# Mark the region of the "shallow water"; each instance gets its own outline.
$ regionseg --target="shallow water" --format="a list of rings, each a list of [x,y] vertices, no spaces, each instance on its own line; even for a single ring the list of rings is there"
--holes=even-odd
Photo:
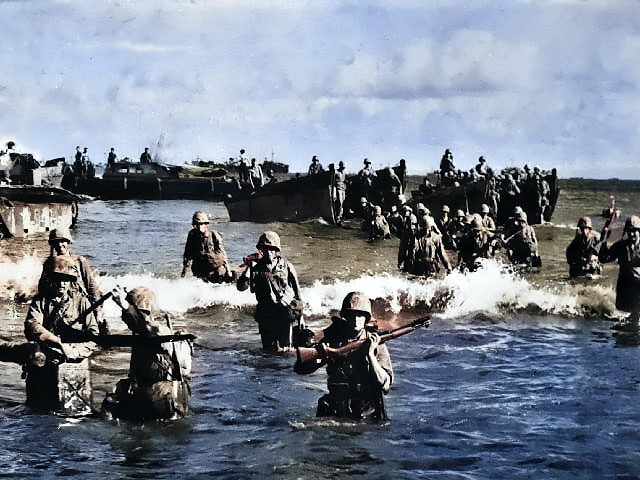
[[[541,274],[519,277],[493,261],[472,275],[453,274],[444,279],[427,281],[408,278],[395,271],[396,240],[370,245],[358,230],[339,229],[313,222],[301,225],[228,223],[223,204],[194,202],[94,202],[82,204],[72,250],[87,257],[100,272],[101,287],[150,285],[159,296],[161,306],[176,315],[178,322],[197,335],[190,416],[173,424],[117,425],[97,417],[78,421],[30,413],[24,406],[24,385],[17,365],[0,364],[0,416],[6,437],[0,448],[0,472],[8,478],[99,478],[109,473],[110,478],[361,478],[365,479],[482,478],[634,478],[640,476],[640,348],[616,343],[609,318],[619,315],[612,307],[616,265],[607,266],[601,280],[585,284],[568,281],[563,255],[578,217],[591,213],[598,228],[598,212],[609,203],[608,189],[562,192],[553,225],[538,228],[544,264]],[[396,377],[387,401],[389,425],[314,425],[315,404],[324,391],[324,371],[301,377],[292,372],[293,356],[263,355],[252,313],[253,297],[228,285],[214,286],[180,276],[182,250],[193,211],[203,209],[219,219],[215,226],[224,236],[230,259],[236,265],[250,252],[263,229],[276,229],[282,236],[283,252],[298,269],[306,302],[305,315],[312,329],[320,329],[348,291],[361,289],[376,299],[375,310],[381,319],[401,323],[423,313],[434,293],[450,292],[448,304],[434,315],[431,327],[389,342]],[[18,301],[35,287],[47,246],[41,240],[9,245],[0,264],[2,337],[19,340],[27,306]],[[127,371],[128,350],[114,349],[93,358],[94,404],[97,410],[104,396]],[[640,210],[635,193],[618,193],[624,213]],[[124,329],[115,306],[107,302],[104,309],[114,330]]]

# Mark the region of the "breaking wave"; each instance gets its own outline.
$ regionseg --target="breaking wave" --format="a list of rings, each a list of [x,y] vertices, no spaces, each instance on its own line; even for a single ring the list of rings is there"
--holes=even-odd
[[[328,283],[317,281],[312,285],[301,288],[305,305],[305,317],[326,316],[339,308],[345,294],[350,291],[363,291],[373,300],[376,314],[398,315],[402,313],[431,310],[443,318],[452,319],[482,314],[498,318],[523,312],[538,315],[550,315],[567,317],[612,316],[614,292],[609,288],[595,285],[588,288],[572,285],[536,286],[496,261],[484,261],[477,271],[464,273],[456,270],[442,279],[412,278],[398,274],[366,275],[351,280]],[[250,309],[255,305],[255,297],[248,291],[240,292],[231,284],[214,285],[192,278],[166,278],[144,273],[119,276],[102,275],[97,279],[103,293],[119,285],[127,289],[145,285],[155,291],[161,308],[177,314],[183,314],[192,309],[216,307]],[[21,260],[0,262],[0,281],[3,286],[0,295],[1,299],[26,303],[35,293],[42,266],[41,261],[35,256],[26,255]],[[112,301],[104,304],[104,312],[107,317],[119,316],[119,309]]]

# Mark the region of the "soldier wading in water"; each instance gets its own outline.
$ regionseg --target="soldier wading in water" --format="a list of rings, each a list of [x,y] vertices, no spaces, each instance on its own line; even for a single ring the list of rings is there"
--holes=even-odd
[[[603,229],[605,241],[599,252],[599,258],[601,262],[606,263],[617,260],[619,267],[619,272],[616,285],[616,298],[615,305],[618,310],[631,313],[628,317],[613,328],[637,331],[640,315],[640,217],[633,215],[626,219],[622,238],[610,246],[605,242],[609,235],[609,229]]]
[[[206,213],[199,211],[192,216],[192,228],[188,234],[183,257],[183,268],[180,276],[185,276],[190,265],[193,275],[207,282],[220,283],[233,281],[233,275],[229,268],[227,256],[224,246],[222,236],[215,230],[209,228],[210,220]]]
[[[293,323],[297,323],[301,327],[302,306],[296,269],[281,254],[280,238],[276,232],[267,231],[260,236],[256,245],[258,253],[251,255],[245,259],[246,269],[238,276],[237,283],[238,290],[243,291],[248,288],[255,294],[257,302],[254,317],[259,326],[263,350],[271,352],[277,352],[292,348]]]
[[[192,364],[192,347],[190,342],[185,340],[160,343],[152,341],[154,337],[175,334],[184,332],[174,332],[170,316],[158,308],[155,295],[151,290],[145,287],[137,287],[126,293],[118,288],[113,290],[113,299],[122,308],[122,320],[136,336],[141,337],[145,340],[132,346],[129,377],[118,382],[113,393],[108,395],[103,402],[103,410],[115,417],[135,421],[153,419],[170,420],[184,417],[187,413],[190,394],[189,378]]]
[[[380,336],[374,331],[368,331],[364,327],[372,321],[372,311],[370,299],[361,292],[351,292],[344,298],[340,312],[340,317],[333,317],[331,325],[323,330],[323,336],[319,347],[321,351],[324,345],[336,349],[360,340],[364,340],[362,346],[343,355],[321,355],[325,358],[326,364],[328,393],[319,399],[316,413],[316,417],[334,417],[358,420],[367,419],[384,422],[387,418],[384,403],[384,395],[389,392],[393,379],[393,370],[388,350],[385,344],[379,344]],[[304,374],[313,372],[318,365],[316,360],[310,361],[308,366],[300,357],[293,368],[297,373]]]

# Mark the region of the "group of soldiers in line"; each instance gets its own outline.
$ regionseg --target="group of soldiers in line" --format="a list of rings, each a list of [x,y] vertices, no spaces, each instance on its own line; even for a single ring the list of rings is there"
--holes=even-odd
[[[234,282],[239,291],[249,290],[255,295],[257,303],[254,314],[264,351],[285,352],[298,345],[313,348],[317,354],[308,359],[297,356],[296,372],[304,374],[326,365],[328,393],[318,401],[317,415],[361,419],[386,420],[383,398],[394,379],[390,355],[375,326],[370,299],[361,292],[351,292],[345,296],[339,314],[331,318],[331,324],[316,334],[304,326],[303,301],[295,267],[283,256],[280,236],[274,231],[264,231],[257,240],[255,253],[247,256],[236,273],[230,267],[221,235],[210,227],[210,219],[203,211],[194,213],[183,256],[182,276],[189,272],[207,282]],[[60,361],[83,361],[100,349],[98,339],[110,336],[100,306],[105,297],[100,293],[87,260],[70,252],[71,236],[64,228],[51,231],[49,239],[51,250],[25,321],[26,344],[0,346],[0,360],[19,363],[24,366],[27,382],[27,401],[34,407],[47,407],[53,400],[47,392],[53,392]],[[437,221],[424,206],[417,204],[415,213],[406,207],[400,240],[399,267],[416,275],[430,275],[442,269],[451,271],[446,245],[458,250],[458,266],[471,270],[477,268],[477,259],[494,254],[497,248],[505,247],[514,262],[526,260],[533,265],[532,257],[537,256],[537,241],[524,213],[517,209],[499,237],[487,205],[477,214],[469,215],[459,212],[450,219],[446,207]],[[162,343],[149,341],[133,345],[129,374],[103,402],[103,409],[120,418],[178,418],[186,415],[190,390],[191,343],[184,341]],[[594,232],[589,217],[579,219],[576,236],[566,250],[571,276],[600,273],[599,262],[617,261],[620,267],[616,291],[616,308],[631,313],[626,322],[637,330],[640,307],[640,217],[632,216],[625,221],[623,238],[609,246],[609,221],[601,234]],[[154,293],[144,286],[126,292],[118,287],[109,293],[122,310],[122,319],[134,334],[145,339],[175,334],[170,316],[159,309]],[[339,348],[361,341],[361,347],[342,353]]]
[[[261,234],[256,244],[257,253],[245,257],[239,272],[230,272],[219,234],[209,228],[208,218],[200,211],[193,216],[194,227],[185,247],[183,274],[190,265],[194,274],[207,281],[222,282],[235,282],[239,291],[250,289],[257,301],[254,318],[257,323],[264,351],[272,352],[289,351],[292,347],[313,346],[319,352],[308,360],[298,355],[295,371],[304,375],[326,365],[328,393],[318,400],[317,416],[335,416],[356,419],[369,418],[377,420],[385,420],[384,398],[393,380],[393,370],[388,352],[374,327],[371,302],[362,292],[350,292],[344,299],[339,315],[332,317],[330,325],[317,334],[305,327],[302,314],[303,302],[295,268],[282,254],[281,240],[276,232],[268,231]],[[479,259],[492,257],[498,249],[504,248],[512,263],[529,267],[541,267],[535,230],[528,224],[526,213],[517,207],[500,234],[486,204],[479,213],[470,215],[459,211],[451,218],[445,205],[440,218],[434,219],[423,205],[417,204],[416,213],[408,206],[394,233],[400,236],[398,267],[409,273],[428,276],[453,269],[447,250],[457,250],[459,269],[477,270]],[[580,218],[576,236],[567,249],[571,277],[600,272],[598,262],[618,261],[620,268],[617,287],[616,308],[631,313],[628,322],[637,329],[640,306],[640,217],[632,216],[625,223],[623,239],[610,246],[605,242],[609,235],[605,226],[602,243],[599,235],[592,230],[591,220],[587,217]],[[194,237],[198,237],[211,249],[209,255],[194,255]],[[363,341],[364,346],[344,354],[337,354],[336,349],[357,341]],[[204,276],[197,262],[208,264],[210,273]],[[381,215],[379,209],[374,209],[374,215]]]
[[[566,250],[566,255],[571,278],[587,276],[596,277],[601,274],[602,264],[616,261],[619,266],[619,271],[616,286],[616,296],[615,305],[618,310],[631,314],[613,327],[620,330],[630,330],[637,333],[640,314],[640,217],[635,214],[626,218],[621,239],[609,245],[608,240],[611,234],[610,225],[617,218],[618,212],[612,211],[601,232],[594,231],[591,218],[586,216],[579,219],[575,236]]]
[[[537,268],[541,266],[537,238],[534,230],[527,220],[527,214],[517,205],[501,232],[497,232],[496,223],[487,204],[482,204],[479,212],[471,214],[458,209],[452,216],[449,206],[444,205],[439,217],[434,217],[428,208],[421,203],[416,204],[415,209],[407,204],[401,206],[402,214],[394,204],[389,212],[383,213],[380,207],[373,205],[363,196],[361,202],[364,219],[363,226],[369,233],[369,241],[388,239],[395,235],[400,239],[397,265],[400,270],[418,276],[433,276],[442,271],[448,273],[455,267],[470,271],[477,270],[479,258],[493,258],[497,251],[503,249],[511,263],[520,267]],[[451,260],[451,252],[457,253],[457,262],[454,266]]]
[[[112,337],[102,311],[102,304],[111,297],[121,309],[123,321],[133,333],[130,343],[132,351],[128,378],[121,380],[103,402],[103,412],[113,417],[138,421],[149,419],[170,419],[183,417],[187,411],[190,392],[189,379],[191,368],[192,345],[189,340],[157,342],[167,336],[172,340],[182,332],[174,331],[170,315],[160,310],[154,293],[146,287],[137,287],[127,292],[119,286],[102,296],[92,269],[85,257],[74,255],[70,249],[72,239],[68,229],[59,227],[51,231],[49,236],[50,254],[44,263],[36,294],[32,299],[24,324],[26,343],[0,345],[0,360],[21,364],[26,382],[27,405],[38,411],[58,411],[75,415],[93,413],[89,390],[84,390],[90,383],[88,358],[102,348]],[[72,390],[70,398],[62,396],[61,371],[71,364],[79,364],[73,374],[75,379],[83,379],[76,388],[68,379],[64,380]]]
[[[504,168],[498,175],[489,167],[485,158],[480,156],[476,165],[468,171],[463,171],[456,168],[453,162],[453,155],[450,150],[446,149],[440,163],[440,186],[458,186],[481,180],[486,180],[485,199],[494,218],[506,218],[517,205],[517,198],[523,192],[533,195],[537,206],[536,217],[532,223],[543,223],[549,216],[552,203],[551,198],[552,191],[545,173],[537,165],[532,169],[526,164],[522,169],[513,167]],[[437,187],[432,185],[426,177],[425,182],[421,187],[422,193],[431,192]],[[555,177],[555,170],[550,174]],[[501,213],[500,208],[506,210]]]

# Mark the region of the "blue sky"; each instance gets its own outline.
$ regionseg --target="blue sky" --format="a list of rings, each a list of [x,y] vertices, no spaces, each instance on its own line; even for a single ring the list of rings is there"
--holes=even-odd
[[[393,165],[405,157],[410,171],[419,174],[435,169],[445,148],[451,148],[457,168],[470,169],[482,154],[494,168],[525,165],[558,168],[560,177],[640,178],[640,2],[636,0],[515,0],[281,1],[255,0],[184,1],[0,0],[0,142],[14,140],[20,150],[34,153],[39,160],[73,155],[76,145],[88,147],[91,159],[101,163],[112,145],[120,156],[138,157],[146,146],[165,163],[179,164],[197,159],[223,161],[245,148],[248,156],[290,163],[292,171],[305,171],[313,155],[318,155],[323,165],[344,160],[350,172],[358,171],[367,156],[376,168]]]

